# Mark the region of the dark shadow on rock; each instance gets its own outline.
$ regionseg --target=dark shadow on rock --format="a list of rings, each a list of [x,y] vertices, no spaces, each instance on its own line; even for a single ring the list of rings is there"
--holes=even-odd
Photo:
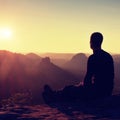
[[[50,104],[50,106],[56,108],[64,114],[68,115],[70,118],[79,119],[77,118],[82,118],[84,120],[84,119],[97,120],[95,119],[99,120],[103,119],[112,120],[119,120],[120,118],[120,95],[113,95],[113,96],[102,99],[99,99],[87,102],[75,101],[77,102],[62,102]]]
[[[0,111],[0,120],[39,120],[35,118],[29,118],[25,117],[27,118],[22,117],[22,114],[29,114],[35,112],[35,110],[32,110],[28,108],[30,107],[27,108],[23,106],[19,107],[21,106],[10,106],[12,107],[1,108]]]
[[[0,116],[0,120],[9,120],[7,119],[12,120],[18,120],[16,119],[20,116],[18,114],[10,113],[6,113],[1,115]]]

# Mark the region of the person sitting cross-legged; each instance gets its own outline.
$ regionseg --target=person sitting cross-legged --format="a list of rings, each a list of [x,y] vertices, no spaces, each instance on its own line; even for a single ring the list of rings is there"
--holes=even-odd
[[[98,32],[93,32],[90,38],[90,46],[93,51],[93,54],[89,56],[87,64],[87,70],[86,74],[84,78],[83,85],[81,85],[73,86],[75,85],[67,86],[61,90],[55,91],[53,91],[49,85],[45,85],[44,88],[43,97],[46,103],[47,102],[53,102],[77,100],[77,99],[82,100],[90,100],[104,97],[111,96],[112,94],[113,89],[114,85],[114,64],[112,56],[101,48],[101,47],[103,40],[103,36],[102,34]]]

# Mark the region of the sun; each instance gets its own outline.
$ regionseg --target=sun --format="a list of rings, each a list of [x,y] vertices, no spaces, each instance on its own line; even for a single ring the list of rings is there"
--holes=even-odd
[[[12,37],[12,30],[9,28],[0,28],[0,40],[10,40]]]

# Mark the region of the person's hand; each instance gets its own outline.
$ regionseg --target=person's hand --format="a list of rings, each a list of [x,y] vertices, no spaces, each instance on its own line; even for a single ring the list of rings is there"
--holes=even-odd
[[[77,86],[75,87],[83,86],[84,85],[83,81],[78,84],[74,86]]]

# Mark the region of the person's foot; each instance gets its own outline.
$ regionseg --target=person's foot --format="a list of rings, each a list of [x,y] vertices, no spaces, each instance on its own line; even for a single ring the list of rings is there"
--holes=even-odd
[[[49,85],[45,85],[44,87],[44,91],[47,93],[52,93],[53,91]]]
[[[46,101],[44,102],[48,104],[54,102],[54,92],[50,87],[49,85],[45,85],[44,88],[44,92],[42,93],[44,101]]]

